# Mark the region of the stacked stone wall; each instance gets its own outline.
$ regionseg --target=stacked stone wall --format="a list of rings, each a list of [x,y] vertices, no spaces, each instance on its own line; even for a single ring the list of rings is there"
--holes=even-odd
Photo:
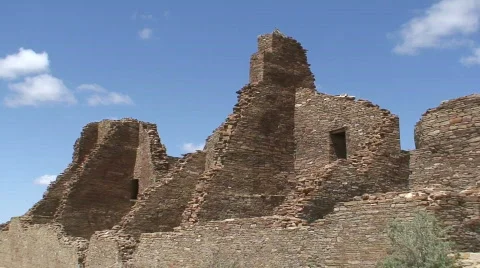
[[[374,267],[377,262],[387,254],[389,243],[386,234],[388,224],[394,219],[407,220],[413,217],[415,211],[425,210],[437,216],[445,225],[454,227],[451,235],[457,243],[457,249],[473,251],[480,251],[480,245],[467,237],[475,235],[467,223],[480,217],[480,192],[478,188],[460,192],[432,192],[392,193],[369,195],[354,198],[361,200],[339,203],[332,214],[307,226],[301,226],[285,228],[278,228],[280,222],[289,223],[297,219],[277,216],[245,219],[233,219],[211,222],[185,228],[177,232],[170,232],[143,234],[133,258],[132,267],[208,267],[214,257],[225,262],[237,259],[245,267]],[[478,232],[476,240],[480,241]]]
[[[79,267],[78,265],[84,263],[85,257],[85,251],[88,245],[87,240],[67,236],[62,229],[61,226],[49,224],[39,224],[23,223],[21,218],[13,218],[8,231],[0,231],[0,267],[13,268],[50,267],[54,268],[75,267]]]
[[[413,189],[416,189],[436,184],[441,186],[446,189],[461,189],[470,186],[474,186],[480,176],[480,94],[475,94],[444,102],[436,108],[428,110],[417,124],[415,128],[415,142],[417,149],[412,152],[411,171],[410,184]]]
[[[294,150],[293,135],[293,121],[294,91],[290,88],[259,84],[254,86],[248,86],[242,89],[239,96],[239,102],[231,115],[223,125],[223,129],[218,132],[219,137],[212,152],[208,149],[209,159],[212,167],[201,178],[194,197],[185,213],[186,222],[195,222],[199,219],[206,221],[234,217],[252,217],[272,214],[274,208],[280,204],[288,190],[288,180],[293,174],[293,154]]]
[[[25,216],[31,217],[33,223],[43,223],[50,222],[53,218],[62,199],[66,188],[67,182],[72,179],[72,176],[78,172],[78,170],[88,156],[97,145],[98,135],[98,122],[87,124],[83,129],[80,138],[75,142],[72,162],[65,170],[65,171],[57,176],[56,180],[49,185],[41,200],[34,205],[26,214]]]
[[[437,189],[442,188],[446,190],[457,189],[461,189],[470,186],[474,186],[480,179],[480,151],[474,151],[462,154],[451,154],[435,153],[427,149],[420,149],[411,151],[410,169],[412,173],[409,178],[411,189],[420,189],[426,187],[435,186]]]
[[[88,238],[96,231],[110,228],[116,223],[129,211],[132,204],[130,200],[132,188],[131,181],[133,177],[138,144],[138,121],[102,121],[99,126],[103,133],[104,137],[100,146],[89,155],[88,161],[84,162],[79,172],[73,179],[69,181],[67,190],[55,216],[55,220],[63,224],[66,232],[74,236]]]
[[[268,84],[281,85],[285,87],[292,87],[296,88],[300,87],[315,88],[314,81],[314,77],[310,70],[310,66],[307,61],[306,51],[299,42],[292,38],[286,36],[276,31],[271,34],[262,35],[258,37],[258,51],[252,55],[250,66],[250,84],[254,85],[262,82]]]
[[[480,130],[480,94],[474,94],[444,102],[439,106],[435,108],[427,110],[422,116],[421,120],[415,125],[415,142],[417,150],[427,148],[435,152],[461,153],[465,153],[480,147],[480,139],[478,135]]]
[[[233,217],[254,217],[272,214],[275,208],[282,203],[294,180],[294,118],[295,88],[302,86],[314,87],[314,78],[310,70],[306,57],[306,52],[298,42],[275,31],[273,34],[259,36],[259,51],[251,57],[251,83],[239,91],[238,102],[233,112],[221,126],[207,141],[206,173],[202,175],[195,196],[184,213],[185,223],[194,223],[201,219],[206,221],[223,219]]]
[[[220,143],[219,142],[222,134],[222,130],[224,129],[224,124],[222,123],[219,127],[214,130],[212,134],[208,137],[206,141],[204,150],[206,154],[205,163],[205,170],[210,170],[215,168],[215,160],[217,156],[217,151],[219,150],[215,150],[215,145]]]
[[[139,129],[139,143],[136,157],[134,175],[132,179],[139,179],[139,193],[143,193],[146,188],[158,181],[166,177],[172,165],[168,158],[165,146],[161,143],[156,126],[156,125],[148,123],[140,122]]]
[[[297,183],[294,190],[290,193],[285,203],[276,210],[279,215],[299,217],[310,221],[321,218],[330,212],[336,203],[350,199],[354,196],[369,193],[407,190],[409,172],[408,168],[409,154],[400,150],[399,127],[398,117],[370,102],[362,100],[355,101],[355,97],[341,96],[334,96],[318,93],[314,89],[297,89],[296,97],[295,120],[295,139],[296,143],[295,170],[297,178]],[[337,130],[344,130],[346,135],[347,159],[338,159],[333,153],[333,148],[330,133]]]
[[[186,208],[188,203],[192,198],[199,176],[203,173],[205,165],[205,155],[204,151],[185,155],[179,162],[179,163],[172,172],[171,177],[163,179],[145,190],[127,215],[121,220],[120,225],[123,231],[136,237],[140,236],[141,233],[157,232],[162,231],[172,231],[174,227],[179,226],[182,220],[182,211]]]
[[[238,92],[238,101],[231,115],[208,137],[204,150],[178,158],[169,156],[161,142],[155,125],[131,119],[111,120],[88,124],[75,144],[72,164],[49,187],[43,198],[25,216],[0,225],[0,267],[116,267],[120,268],[151,267],[216,267],[238,261],[241,267],[372,267],[387,254],[390,246],[386,234],[388,223],[395,219],[410,220],[418,209],[434,214],[443,224],[450,227],[449,236],[456,244],[455,249],[466,252],[480,252],[480,95],[476,94],[445,102],[438,107],[427,111],[415,127],[416,150],[405,152],[400,149],[399,118],[367,100],[357,100],[349,95],[333,96],[317,92],[304,49],[299,42],[277,31],[258,37],[258,51],[252,55],[250,63],[250,83]],[[336,154],[331,132],[345,131],[346,159]],[[462,262],[475,266],[475,255],[464,255]],[[139,181],[138,193],[133,193],[132,178]]]

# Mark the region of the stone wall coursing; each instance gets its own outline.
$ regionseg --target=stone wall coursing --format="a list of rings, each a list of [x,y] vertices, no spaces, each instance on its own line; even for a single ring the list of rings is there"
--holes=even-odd
[[[300,177],[295,189],[290,193],[285,202],[277,208],[276,213],[278,215],[301,218],[309,222],[322,218],[332,212],[336,203],[350,200],[355,196],[369,193],[395,191],[406,191],[408,182],[408,155],[403,155],[390,159],[388,170],[380,164],[372,163],[366,171],[359,171],[359,167],[354,164],[351,160],[339,160],[320,169],[312,172],[311,176],[304,176]]]
[[[432,152],[429,148],[412,150],[411,153],[410,168],[412,173],[409,178],[411,189],[420,189],[434,185],[437,189],[442,188],[448,190],[454,190],[463,189],[469,186],[475,186],[477,182],[480,182],[480,149],[476,151],[461,153],[455,153],[451,154],[443,152]]]
[[[460,267],[467,268],[479,268],[480,266],[480,253],[473,253],[467,252],[469,253],[461,253],[460,255],[460,259],[459,264],[463,266]]]
[[[297,89],[296,97],[295,120],[295,139],[296,143],[295,170],[297,177],[297,184],[283,205],[277,209],[277,214],[313,220],[321,218],[332,210],[337,202],[349,200],[354,196],[368,193],[407,190],[409,171],[409,154],[400,150],[399,127],[398,117],[370,102],[361,100],[355,101],[353,97],[339,97],[319,93],[312,89]],[[330,132],[343,128],[346,134],[347,159],[338,159],[334,156]]]
[[[13,218],[8,231],[0,231],[0,267],[13,268],[50,267],[55,268],[76,267],[84,261],[85,255],[84,251],[89,243],[85,240],[66,236],[61,227],[62,226],[47,224],[39,224],[31,225],[31,223],[21,223],[21,218]]]
[[[250,84],[256,84],[262,82],[266,84],[279,85],[285,87],[300,87],[315,88],[314,81],[314,76],[310,70],[310,66],[307,61],[306,51],[298,41],[277,31],[272,32],[274,33],[261,35],[258,38],[258,51],[252,55],[250,63]]]
[[[422,116],[421,120],[415,125],[415,143],[417,149],[429,149],[434,152],[457,153],[468,153],[474,151],[478,151],[480,147],[480,94],[474,94],[444,102],[439,106],[435,108],[427,110]]]
[[[297,146],[296,161],[296,172],[310,173],[312,165],[308,162],[314,161],[317,167],[322,167],[336,159],[333,155],[333,149],[329,132],[344,128],[346,134],[347,152],[347,159],[354,156],[360,156],[366,158],[371,158],[376,155],[381,156],[396,155],[400,153],[400,144],[399,121],[398,117],[366,100],[357,100],[350,96],[335,96],[319,93],[312,89],[304,88],[299,88],[296,93],[295,122],[295,138]]]
[[[0,231],[8,231],[9,227],[10,221],[7,221],[7,222],[0,224]]]
[[[215,168],[215,160],[216,154],[215,145],[219,143],[222,133],[223,128],[224,130],[224,124],[222,123],[219,127],[214,130],[212,134],[208,137],[206,141],[204,150],[206,154],[205,165],[205,170],[209,170]]]
[[[472,189],[463,193],[447,192],[435,192],[391,193],[356,197],[361,200],[339,203],[332,214],[309,225],[286,228],[278,228],[278,221],[287,223],[298,220],[294,218],[275,216],[256,218],[233,219],[203,223],[192,226],[186,226],[176,232],[142,234],[139,245],[133,256],[132,267],[208,267],[213,257],[225,261],[237,259],[245,267],[374,267],[377,262],[386,255],[389,247],[386,231],[389,222],[396,218],[404,220],[411,219],[416,210],[425,210],[435,214],[446,224],[454,227],[453,235],[460,235],[464,233],[466,219],[479,218],[480,189]],[[472,240],[460,240],[459,248],[469,248],[473,251],[479,251],[478,244],[471,245]],[[452,200],[455,206],[448,205]]]
[[[195,152],[197,153],[186,154],[173,171],[170,178],[162,178],[160,182],[154,184],[145,190],[127,215],[121,219],[120,225],[123,231],[136,237],[143,233],[163,231],[171,231],[175,227],[179,226],[182,220],[182,214],[188,203],[192,198],[199,176],[204,172],[205,164],[205,152]]]
[[[127,120],[123,121],[102,121],[99,125],[99,132],[102,136],[100,146],[92,152],[72,180],[68,182],[67,190],[55,216],[55,220],[63,224],[66,231],[70,235],[88,238],[96,231],[110,228],[119,221],[129,210],[132,204],[130,200],[131,194],[131,181],[133,177],[138,144],[139,130],[138,121]]]
[[[203,221],[229,218],[234,217],[250,217],[266,215],[270,215],[275,207],[279,205],[288,191],[288,181],[293,179],[293,155],[294,151],[293,126],[294,89],[277,86],[260,84],[245,86],[240,92],[238,104],[223,126],[214,150],[213,167],[200,177],[200,181],[193,199],[184,214],[186,222],[196,222],[199,218]]]
[[[34,205],[25,215],[32,218],[32,223],[43,223],[50,222],[53,218],[65,191],[67,182],[71,180],[73,175],[75,174],[91,152],[97,146],[98,130],[98,123],[94,122],[86,125],[82,130],[80,138],[75,141],[72,163],[66,168],[64,172],[58,175],[56,180],[49,185],[41,200]]]
[[[413,189],[421,188],[436,184],[441,186],[446,189],[460,189],[470,186],[474,186],[479,179],[480,175],[480,94],[475,94],[443,102],[440,106],[424,113],[420,121],[416,124],[415,131],[415,142],[417,149],[412,152],[412,157],[410,165],[412,172],[410,179],[410,184]]]
[[[98,231],[93,235],[90,242],[89,252],[91,252],[87,261],[87,267],[100,267],[103,265],[109,265],[104,267],[121,267],[128,266],[136,246],[136,241],[139,237],[141,233],[146,233],[164,231],[171,231],[181,223],[183,211],[192,197],[198,177],[201,175],[205,167],[205,152],[197,151],[199,152],[184,155],[184,157],[178,161],[168,178],[163,178],[149,187],[145,190],[127,215],[123,217],[120,223],[112,228],[112,230]]]
[[[251,217],[271,215],[273,211],[283,200],[294,180],[294,118],[295,88],[302,86],[314,87],[314,78],[307,61],[306,52],[298,42],[278,32],[258,37],[258,52],[252,56],[250,75],[251,83],[240,90],[238,100],[233,112],[222,125],[207,141],[206,173],[201,176],[195,196],[184,213],[185,223],[193,223],[202,220],[216,220],[234,217]]]
[[[123,268],[122,255],[123,251],[119,245],[120,242],[116,240],[116,236],[114,231],[101,231],[92,235],[87,252],[87,257],[85,263],[85,268],[89,267],[116,268]],[[118,238],[119,241],[121,238]]]
[[[139,125],[139,143],[136,157],[134,173],[134,178],[139,180],[139,193],[141,193],[148,187],[157,181],[167,176],[170,166],[170,162],[167,155],[165,146],[161,142],[158,134],[156,125],[142,122]]]

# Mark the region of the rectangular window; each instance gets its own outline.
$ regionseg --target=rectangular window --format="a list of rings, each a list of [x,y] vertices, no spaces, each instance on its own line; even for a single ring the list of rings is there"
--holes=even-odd
[[[132,179],[131,182],[131,195],[130,199],[132,200],[136,200],[138,198],[139,186],[139,180],[137,179]]]
[[[330,133],[330,137],[332,146],[333,155],[335,159],[346,159],[347,157],[346,133],[345,129],[340,129],[342,130],[333,131]]]

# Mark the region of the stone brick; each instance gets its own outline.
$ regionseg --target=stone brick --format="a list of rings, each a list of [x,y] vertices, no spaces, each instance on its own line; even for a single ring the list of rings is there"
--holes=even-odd
[[[132,119],[108,120],[87,124],[75,144],[72,162],[48,188],[43,198],[24,215],[0,225],[0,267],[116,267],[121,268],[152,267],[212,267],[212,260],[227,261],[237,260],[245,267],[374,267],[379,260],[386,255],[390,245],[386,235],[388,223],[394,219],[410,220],[418,210],[433,214],[444,225],[450,226],[449,239],[455,243],[455,250],[462,252],[461,264],[476,268],[480,243],[480,95],[476,94],[444,102],[436,108],[427,110],[415,127],[415,150],[405,151],[400,149],[399,117],[369,101],[346,95],[333,96],[316,91],[305,50],[299,42],[276,31],[258,37],[258,51],[251,56],[249,83],[237,92],[238,102],[222,124],[207,139],[203,150],[177,157],[168,156],[158,134],[156,125]]]

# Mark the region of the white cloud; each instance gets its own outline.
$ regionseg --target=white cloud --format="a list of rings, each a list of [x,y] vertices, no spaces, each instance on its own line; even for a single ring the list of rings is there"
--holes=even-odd
[[[45,72],[47,72],[49,67],[49,61],[47,52],[37,53],[30,49],[20,48],[18,52],[19,53],[8,55],[4,58],[0,58],[0,79],[14,79],[20,76]]]
[[[107,92],[107,90],[101,86],[97,84],[83,84],[77,87],[77,89],[81,91],[85,91],[102,92]]]
[[[133,100],[128,96],[128,95],[116,92],[112,92],[97,84],[83,84],[79,86],[78,85],[77,90],[86,92],[89,91],[96,93],[87,97],[87,101],[88,105],[93,106],[105,105],[134,104]]]
[[[151,38],[153,34],[153,30],[150,28],[144,28],[138,32],[139,37],[144,40],[150,39]]]
[[[184,152],[189,153],[194,152],[198,150],[203,150],[203,149],[205,145],[204,143],[199,144],[189,143],[184,143],[181,148]]]
[[[134,104],[132,100],[128,95],[114,92],[108,92],[108,93],[100,95],[99,94],[95,94],[89,97],[88,97],[87,101],[90,106],[106,105],[123,104],[129,104],[127,105]]]
[[[134,12],[131,18],[134,20],[140,19],[143,20],[148,20],[152,21],[156,19],[155,18],[152,14],[140,13],[137,11],[135,12]]]
[[[400,44],[396,45],[393,51],[398,54],[411,55],[417,54],[420,49],[435,48],[442,48],[455,47],[465,45],[470,45],[474,42],[467,38],[478,31],[480,26],[480,0],[441,0],[428,8],[423,14],[412,19],[403,25],[399,33],[401,40]]]
[[[55,181],[57,176],[55,175],[44,175],[39,177],[34,180],[34,184],[41,185],[48,185],[52,182]]]
[[[480,47],[473,49],[472,55],[471,55],[467,57],[462,57],[460,60],[461,63],[467,66],[480,65]]]
[[[76,103],[76,99],[71,91],[64,85],[63,81],[48,74],[43,74],[33,77],[26,77],[23,82],[8,84],[8,88],[15,93],[7,96],[4,101],[6,105],[10,107],[27,106],[37,106],[46,103],[65,103],[72,104]]]

